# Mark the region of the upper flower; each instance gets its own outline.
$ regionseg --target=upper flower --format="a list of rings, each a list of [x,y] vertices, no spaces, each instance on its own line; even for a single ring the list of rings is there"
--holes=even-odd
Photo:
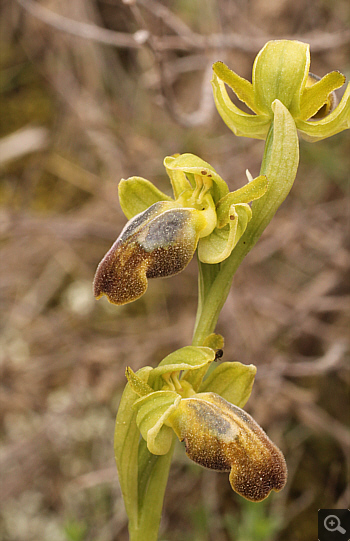
[[[105,294],[110,302],[120,305],[136,300],[146,291],[148,278],[161,277],[173,275],[183,270],[192,258],[198,244],[198,258],[205,263],[218,263],[227,258],[243,234],[252,215],[252,211],[248,203],[263,196],[267,188],[267,179],[263,175],[249,181],[247,185],[234,192],[229,192],[228,186],[210,165],[191,153],[165,158],[164,163],[172,185],[174,198],[167,196],[146,179],[134,176],[119,183],[119,197],[122,210],[129,220],[116,241],[98,266],[94,281],[94,294],[98,298]]]
[[[336,71],[329,73],[321,79],[309,73],[310,61],[309,45],[296,41],[281,40],[268,42],[258,54],[254,62],[252,76],[252,83],[233,72],[223,62],[216,62],[213,67],[214,72],[212,81],[215,101],[219,113],[227,125],[236,135],[262,139],[266,138],[273,116],[272,104],[277,99],[289,110],[303,138],[312,142],[334,135],[350,127],[350,85],[348,85],[341,102],[336,108],[334,91],[344,84],[345,76]],[[225,88],[225,84],[232,88],[239,100],[243,102],[252,110],[254,114],[247,113],[238,108],[230,99]]]

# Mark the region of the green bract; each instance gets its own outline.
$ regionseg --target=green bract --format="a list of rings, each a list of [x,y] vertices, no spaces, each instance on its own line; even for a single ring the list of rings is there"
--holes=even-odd
[[[254,62],[252,76],[252,83],[242,78],[232,71],[223,62],[216,62],[213,67],[214,73],[212,81],[215,101],[219,113],[227,125],[236,135],[262,139],[266,139],[273,116],[272,104],[277,99],[289,110],[302,137],[312,142],[332,136],[350,127],[350,85],[348,85],[343,97],[338,106],[332,110],[335,100],[333,92],[344,84],[345,78],[341,73],[334,71],[320,79],[309,73],[310,61],[309,45],[296,41],[281,40],[268,42],[258,54]],[[232,88],[238,98],[252,110],[254,114],[246,113],[233,104],[226,91],[225,84]]]
[[[237,362],[220,364],[204,381],[203,378],[211,363],[216,357],[215,351],[209,347],[188,346],[180,349],[169,355],[154,369],[148,367],[135,375],[129,367],[126,372],[130,387],[139,398],[132,403],[136,413],[136,423],[150,453],[160,456],[167,454],[172,445],[174,431],[181,441],[185,441],[186,451],[190,458],[201,465],[213,469],[230,472],[230,482],[233,489],[246,498],[255,501],[261,501],[273,490],[279,491],[286,483],[287,471],[283,455],[254,420],[241,409],[249,398],[254,380],[256,369],[253,365],[247,366]]]
[[[165,157],[164,164],[172,184],[174,199],[167,196],[146,179],[134,176],[119,183],[119,198],[122,209],[129,221],[114,244],[98,266],[94,281],[94,294],[98,298],[105,294],[110,302],[120,305],[136,300],[146,291],[148,278],[171,276],[183,270],[192,258],[198,244],[198,257],[201,262],[212,264],[221,262],[229,256],[244,232],[252,216],[252,212],[248,203],[261,197],[265,194],[268,184],[266,177],[261,175],[238,190],[230,193],[227,185],[210,165],[193,154]]]

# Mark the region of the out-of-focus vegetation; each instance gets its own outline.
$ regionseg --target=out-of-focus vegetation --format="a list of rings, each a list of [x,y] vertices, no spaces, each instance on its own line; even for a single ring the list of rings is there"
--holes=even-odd
[[[295,37],[311,42],[312,71],[320,76],[336,68],[350,76],[350,6],[348,0],[305,2],[301,0],[184,0],[124,2],[117,0],[42,0],[39,5],[65,17],[121,33],[136,34],[139,41],[151,38],[139,47],[115,47],[64,32],[37,19],[14,0],[3,0],[0,10],[1,62],[0,169],[1,293],[0,481],[0,537],[6,541],[127,541],[126,519],[113,456],[114,419],[123,387],[125,366],[156,365],[167,353],[190,343],[196,304],[196,270],[194,261],[182,274],[170,279],[151,282],[147,294],[135,303],[118,308],[92,298],[91,284],[96,266],[125,223],[117,201],[118,179],[137,174],[156,182],[160,189],[170,189],[161,160],[168,154],[194,152],[213,165],[234,190],[245,183],[245,168],[257,176],[263,149],[263,142],[233,137],[214,110],[209,88],[210,64],[220,58],[245,77],[249,77],[254,56],[267,39]],[[349,241],[349,136],[346,132],[314,145],[301,142],[301,164],[293,191],[239,271],[217,328],[226,338],[224,359],[257,364],[258,376],[247,408],[284,452],[290,472],[287,487],[260,504],[247,503],[232,492],[226,475],[204,470],[190,463],[179,443],[166,494],[161,539],[169,541],[307,541],[317,539],[317,509],[349,506],[349,380],[348,357],[350,248]],[[200,36],[234,34],[230,46],[214,50],[195,41],[192,32]]]

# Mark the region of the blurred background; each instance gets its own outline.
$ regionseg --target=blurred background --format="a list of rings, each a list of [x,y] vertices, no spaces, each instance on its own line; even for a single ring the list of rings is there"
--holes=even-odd
[[[127,541],[127,523],[113,455],[113,436],[116,411],[125,382],[125,367],[155,366],[168,353],[191,342],[197,300],[195,260],[177,277],[150,282],[148,292],[139,301],[119,308],[93,299],[91,286],[96,266],[126,223],[117,199],[118,180],[133,175],[144,176],[170,195],[170,186],[161,161],[172,153],[193,152],[212,164],[233,190],[246,183],[245,170],[258,175],[264,142],[234,137],[215,111],[209,82],[212,62],[221,59],[245,78],[250,78],[254,57],[268,39],[296,38],[311,43],[312,72],[321,76],[335,68],[350,77],[350,5],[348,0],[169,0],[41,0],[2,0],[0,7],[1,59],[0,172],[0,262],[1,327],[0,448],[0,537],[5,541]],[[290,472],[287,487],[258,505],[247,502],[232,492],[227,475],[204,470],[187,459],[182,445],[178,443],[167,489],[160,538],[164,541],[309,541],[317,539],[317,509],[349,507],[349,398],[348,333],[350,320],[349,183],[350,160],[348,131],[316,144],[301,143],[301,162],[292,192],[238,272],[216,329],[225,337],[224,361],[236,360],[259,368],[253,393],[246,407],[284,452]]]

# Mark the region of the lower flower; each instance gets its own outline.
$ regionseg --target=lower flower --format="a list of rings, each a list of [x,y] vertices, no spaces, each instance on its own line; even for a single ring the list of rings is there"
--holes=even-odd
[[[173,438],[173,430],[181,442],[185,442],[187,455],[195,462],[210,469],[230,472],[229,478],[232,488],[239,494],[249,500],[258,502],[266,498],[272,490],[279,491],[284,487],[287,479],[287,467],[282,453],[271,441],[262,429],[251,416],[241,409],[249,398],[256,370],[253,365],[246,365],[236,362],[227,362],[217,366],[207,378],[203,379],[210,365],[216,357],[216,351],[210,347],[187,346],[173,352],[163,359],[155,369],[148,367],[141,375],[141,371],[135,374],[129,367],[126,371],[128,385],[139,398],[134,401],[133,406],[137,412],[136,423],[151,453],[157,455],[164,455],[169,451]]]

